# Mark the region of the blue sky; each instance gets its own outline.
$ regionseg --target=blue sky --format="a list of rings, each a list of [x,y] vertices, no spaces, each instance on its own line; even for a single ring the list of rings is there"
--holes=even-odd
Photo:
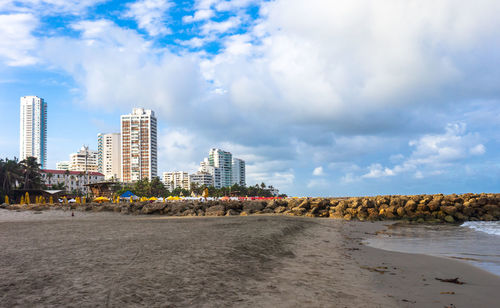
[[[76,1],[50,0],[4,1],[0,2],[0,105],[1,114],[0,157],[18,156],[19,98],[25,95],[38,95],[48,101],[48,166],[52,167],[85,144],[96,149],[97,133],[119,131],[119,116],[138,106],[154,109],[159,119],[159,171],[183,170],[193,172],[211,147],[220,147],[247,161],[247,182],[272,184],[290,195],[319,195],[323,196],[434,193],[497,192],[500,182],[500,2],[494,0],[462,1],[364,1],[276,0],[272,1],[228,0],[171,1],[167,0],[113,1],[82,0]]]

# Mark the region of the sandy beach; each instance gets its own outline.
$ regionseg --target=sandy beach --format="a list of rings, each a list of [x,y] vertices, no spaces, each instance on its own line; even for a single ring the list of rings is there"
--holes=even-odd
[[[174,218],[122,215],[111,213],[91,213],[75,212],[75,218],[65,211],[21,212],[0,210],[0,306],[71,306],[75,307],[130,306],[177,307],[188,306],[205,307],[494,307],[499,301],[500,277],[459,261],[422,255],[391,252],[364,246],[363,241],[377,231],[384,229],[388,222],[371,223],[300,217],[254,215],[246,217]],[[457,278],[465,283],[461,285],[439,281],[434,278]]]

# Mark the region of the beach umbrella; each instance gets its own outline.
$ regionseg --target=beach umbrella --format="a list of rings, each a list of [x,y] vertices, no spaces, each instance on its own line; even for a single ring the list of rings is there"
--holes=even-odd
[[[7,204],[11,204],[9,202],[9,198],[6,194],[5,197],[5,203]]]
[[[30,199],[29,194],[30,193],[26,192],[25,197],[25,203],[29,205],[30,203]]]
[[[142,202],[149,200],[147,198],[143,196],[144,197],[141,197],[139,201]]]
[[[130,203],[133,203],[133,199],[131,195],[130,198]]]
[[[49,198],[49,203],[53,204],[54,202],[53,203],[53,198],[51,195]]]
[[[167,200],[175,200],[175,197],[171,196],[169,196],[168,195]]]
[[[202,197],[207,198],[209,193],[208,190],[208,188],[205,188],[203,192]]]
[[[159,199],[155,197],[152,197],[147,200],[149,201],[156,201]]]

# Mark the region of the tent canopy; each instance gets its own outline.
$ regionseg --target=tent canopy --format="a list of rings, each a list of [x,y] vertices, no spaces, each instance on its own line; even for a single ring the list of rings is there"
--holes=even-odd
[[[125,192],[119,197],[124,198],[130,198],[131,196],[135,197],[135,196],[132,192],[128,191]]]

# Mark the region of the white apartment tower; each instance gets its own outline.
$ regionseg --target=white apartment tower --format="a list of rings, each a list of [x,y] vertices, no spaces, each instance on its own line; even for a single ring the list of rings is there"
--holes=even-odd
[[[220,169],[221,177],[221,187],[228,187],[232,185],[232,153],[218,149],[212,148],[209,153],[208,161],[210,166]],[[215,175],[214,178],[215,181]]]
[[[142,108],[134,108],[131,114],[121,116],[121,181],[126,182],[134,182],[144,178],[152,179],[157,176],[157,120],[153,111]]]
[[[120,133],[110,133],[106,134],[98,134],[98,172],[104,174],[106,180],[113,179],[118,180],[121,176],[121,142]]]
[[[245,171],[245,161],[241,159],[236,158],[232,158],[232,185],[237,184],[241,186],[246,186]]]
[[[35,96],[22,96],[20,100],[20,160],[26,159],[28,157],[35,157],[40,164],[42,169],[46,167],[47,145],[47,104],[42,98]]]
[[[218,188],[224,187],[222,185],[221,168],[215,167],[211,165],[210,166],[209,158],[205,158],[204,161],[200,162],[199,172],[201,173],[205,173],[209,174],[212,178],[212,182],[211,186],[215,186],[213,187]]]

